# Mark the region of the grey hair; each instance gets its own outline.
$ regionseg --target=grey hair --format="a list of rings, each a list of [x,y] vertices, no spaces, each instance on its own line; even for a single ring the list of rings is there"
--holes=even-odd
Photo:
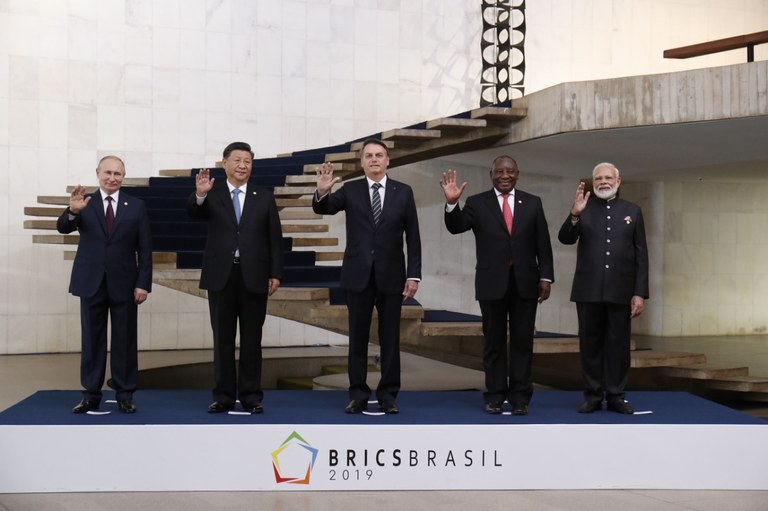
[[[595,174],[599,168],[606,167],[610,168],[614,170],[616,174],[617,179],[620,175],[619,169],[613,164],[608,162],[604,162],[597,164],[594,168],[592,172],[592,174],[593,178]]]

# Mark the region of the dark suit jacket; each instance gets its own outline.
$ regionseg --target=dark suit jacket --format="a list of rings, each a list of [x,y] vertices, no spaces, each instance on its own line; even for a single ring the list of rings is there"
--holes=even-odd
[[[421,247],[417,213],[413,192],[410,186],[387,177],[385,195],[381,217],[378,225],[374,224],[370,196],[366,179],[347,182],[337,191],[318,201],[316,195],[313,200],[313,209],[316,213],[333,215],[340,211],[346,211],[346,245],[341,273],[341,287],[353,291],[361,291],[366,287],[373,266],[378,290],[383,293],[400,294],[407,278],[421,279]],[[407,267],[403,249],[403,233],[407,246]]]
[[[648,253],[642,212],[639,206],[619,198],[609,201],[595,197],[589,200],[577,223],[573,226],[569,215],[559,231],[558,239],[564,244],[575,244],[578,240],[577,260],[571,296],[571,302],[604,302],[629,304],[633,295],[649,298]]]
[[[191,217],[208,220],[208,234],[204,253],[200,284],[200,288],[212,291],[221,291],[227,283],[236,250],[239,246],[240,265],[245,286],[251,293],[268,293],[268,278],[281,279],[283,270],[283,254],[281,225],[273,193],[250,183],[248,184],[239,226],[236,220],[232,199],[225,179],[215,181],[203,204],[197,205],[194,191],[187,200],[187,212]]]
[[[105,275],[108,292],[111,299],[117,301],[133,301],[135,287],[151,292],[152,276],[152,255],[150,226],[144,202],[137,198],[131,196],[121,190],[119,194],[119,201],[111,235],[107,235],[105,215],[100,191],[90,195],[92,199],[84,209],[70,221],[68,208],[57,220],[57,228],[60,233],[67,234],[78,229],[80,237],[71,275],[69,291],[76,296],[88,298],[96,293]]]
[[[519,297],[535,300],[538,296],[538,283],[542,278],[554,282],[553,257],[548,228],[540,198],[531,194],[516,189],[513,227],[511,235],[508,233],[495,189],[468,197],[463,210],[458,204],[451,212],[444,215],[445,224],[449,232],[455,235],[472,229],[475,235],[476,247],[476,259],[475,291],[477,300],[499,300],[506,294],[511,260],[516,279]]]

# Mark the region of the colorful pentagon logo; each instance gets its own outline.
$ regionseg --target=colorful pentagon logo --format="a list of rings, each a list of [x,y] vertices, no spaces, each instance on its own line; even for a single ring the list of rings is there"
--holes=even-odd
[[[271,453],[273,469],[275,477],[276,483],[303,484],[307,485],[310,484],[310,475],[319,451],[314,448],[297,433],[294,431],[289,436],[281,445],[280,447]]]

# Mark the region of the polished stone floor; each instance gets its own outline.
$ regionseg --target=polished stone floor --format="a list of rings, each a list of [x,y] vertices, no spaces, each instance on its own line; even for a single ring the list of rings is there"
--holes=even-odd
[[[0,511],[121,511],[155,509],[166,511],[239,510],[311,510],[358,511],[363,508],[433,509],[543,511],[592,511],[596,509],[630,511],[764,511],[768,510],[768,491],[586,490],[563,491],[399,491],[373,492],[219,492],[0,494]],[[45,389],[77,389],[79,354],[0,356],[0,411],[38,390]],[[748,364],[753,375],[768,376],[768,336],[744,336],[726,338],[638,339],[638,346],[669,350],[704,352],[711,364]],[[172,360],[178,362],[195,362],[210,356],[203,352],[154,352],[140,354],[140,366],[167,364]],[[416,367],[433,372],[437,382],[445,378],[445,371],[452,369],[435,362],[404,354],[403,371]],[[83,448],[83,456],[91,456],[107,470],[110,463],[119,463],[119,450]],[[764,449],[768,457],[768,445],[754,447]]]

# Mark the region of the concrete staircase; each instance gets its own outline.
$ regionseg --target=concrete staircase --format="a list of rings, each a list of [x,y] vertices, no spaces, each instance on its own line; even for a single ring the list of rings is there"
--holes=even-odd
[[[513,125],[527,115],[526,99],[515,102],[515,107],[484,107],[453,117],[436,119],[411,127],[391,130],[375,135],[387,144],[392,168],[447,155],[489,147],[507,135]],[[315,188],[315,173],[323,161],[334,162],[335,172],[344,181],[361,176],[360,155],[362,140],[324,151],[316,151],[316,162],[303,164],[301,175],[285,175],[284,183],[273,186],[285,238],[290,238],[292,252],[313,251],[315,262],[325,266],[340,262],[343,255],[338,238],[328,236],[329,227],[322,217],[311,212],[311,201]],[[750,377],[747,368],[720,368],[707,366],[704,354],[637,350],[632,351],[633,382],[638,372],[649,374],[640,378],[640,385],[655,388],[679,388],[699,393],[763,401],[768,401],[768,378]],[[401,324],[402,350],[470,369],[481,369],[482,335],[480,322],[423,322],[424,310],[418,306],[404,306]],[[342,334],[347,334],[347,307],[331,302],[331,287],[286,284],[269,300],[268,314],[301,322]],[[578,370],[578,338],[536,338],[534,345],[536,382],[562,388],[581,388]],[[65,245],[64,257],[72,260],[78,234],[62,235],[55,232],[55,221],[68,203],[68,196],[38,196],[38,205],[25,207],[24,228],[43,232],[33,235],[33,243]],[[155,284],[200,297],[206,296],[198,287],[200,269],[178,267],[179,252],[159,251],[153,254]],[[191,178],[193,169],[168,169],[159,171],[160,176],[167,178]],[[149,187],[151,178],[127,178],[124,187]],[[304,153],[285,154],[269,160],[279,167]],[[372,341],[377,342],[375,313]]]

